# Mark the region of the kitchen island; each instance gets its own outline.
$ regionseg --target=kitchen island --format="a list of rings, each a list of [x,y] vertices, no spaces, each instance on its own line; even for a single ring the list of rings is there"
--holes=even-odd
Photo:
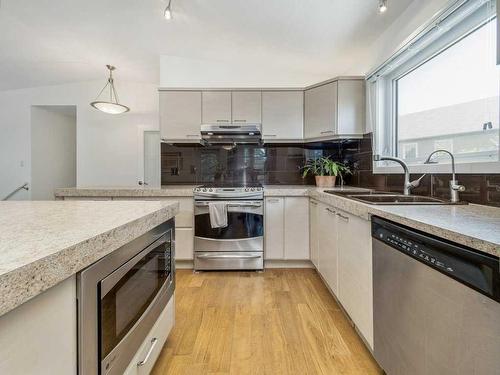
[[[80,271],[174,217],[180,208],[177,201],[98,202],[80,201],[57,202],[17,201],[19,202],[0,202],[0,373],[11,374],[77,374],[77,306],[76,274]]]

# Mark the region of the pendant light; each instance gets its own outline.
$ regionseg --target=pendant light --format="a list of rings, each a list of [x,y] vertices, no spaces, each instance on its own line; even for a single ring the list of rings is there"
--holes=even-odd
[[[164,11],[164,16],[166,20],[168,20],[172,19],[172,15],[171,4],[172,0],[169,0],[168,3],[168,4]]]
[[[387,0],[379,0],[379,13],[385,13],[387,11],[388,7]]]
[[[109,77],[107,82],[95,100],[89,104],[96,109],[109,114],[119,114],[127,112],[131,109],[124,105],[120,104],[114,85],[114,81],[112,73],[116,68],[110,65],[105,65],[109,71]],[[108,87],[109,85],[109,101],[99,100],[99,98]]]

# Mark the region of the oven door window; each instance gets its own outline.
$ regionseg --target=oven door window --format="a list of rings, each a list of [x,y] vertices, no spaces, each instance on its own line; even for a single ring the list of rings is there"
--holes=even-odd
[[[100,304],[100,346],[101,360],[105,358],[117,345],[141,317],[164,284],[170,280],[171,270],[171,234],[170,231],[167,235],[167,241],[162,240],[160,244],[153,244],[152,250],[143,252],[102,280],[100,284],[101,299]]]
[[[230,207],[232,208],[228,208],[228,226],[224,228],[212,228],[210,222],[210,216],[207,211],[195,215],[195,236],[205,238],[224,240],[243,239],[258,237],[263,236],[263,215],[259,212],[248,210],[240,210]]]

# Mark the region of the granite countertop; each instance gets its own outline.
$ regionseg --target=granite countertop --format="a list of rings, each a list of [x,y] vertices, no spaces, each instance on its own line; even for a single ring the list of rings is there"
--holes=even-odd
[[[68,197],[92,198],[93,197],[119,197],[123,198],[130,197],[188,197],[193,196],[193,189],[199,185],[169,185],[158,188],[140,187],[94,187],[64,188],[56,189],[55,196],[59,198]],[[309,185],[264,185],[264,192],[265,196],[308,196],[309,190],[315,188],[315,186]],[[359,191],[359,188],[351,188],[347,186],[341,189],[355,189]],[[339,187],[332,189],[340,189]]]
[[[60,188],[55,190],[55,197],[59,198],[66,197],[149,197],[185,197],[193,196],[193,190],[197,185],[171,185],[169,186],[161,186],[160,188],[140,187],[88,187]]]
[[[500,208],[472,204],[466,205],[424,205],[420,206],[400,205],[371,205],[322,192],[325,189],[310,189],[309,196],[322,202],[333,206],[362,218],[369,219],[372,215],[381,217],[442,238],[464,245],[495,256],[500,256]]]
[[[0,203],[0,315],[4,314],[83,269],[108,254],[160,224],[174,217],[179,209],[179,203],[174,201],[109,201],[104,202],[82,201],[10,201]]]
[[[489,207],[471,204],[462,206],[440,205],[411,206],[407,205],[394,206],[372,205],[325,193],[324,190],[369,190],[360,188],[345,186],[326,189],[305,185],[264,185],[264,196],[308,196],[352,214],[369,220],[373,214],[452,241],[457,242],[496,256],[500,256],[500,208]],[[185,186],[164,186],[160,189],[140,188],[84,188],[58,189],[56,195],[60,197],[70,196],[77,197],[154,197],[193,196],[192,190],[196,185],[189,185]]]

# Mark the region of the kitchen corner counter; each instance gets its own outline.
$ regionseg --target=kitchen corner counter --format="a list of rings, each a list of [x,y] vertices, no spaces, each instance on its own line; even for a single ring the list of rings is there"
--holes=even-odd
[[[122,201],[118,202],[66,201],[12,201],[0,203],[0,315],[4,314],[59,283],[122,246],[176,215],[179,209],[178,201]]]
[[[309,196],[319,201],[365,219],[369,220],[371,216],[378,216],[423,232],[452,241],[495,256],[500,257],[500,208],[472,204],[466,205],[424,205],[420,206],[400,205],[372,205],[356,201],[343,197],[324,193],[323,189],[316,188],[309,190]]]
[[[140,187],[88,187],[60,188],[55,190],[55,198],[65,198],[69,197],[82,198],[109,198],[118,197],[123,198],[132,197],[136,198],[145,197],[193,197],[193,190],[197,185],[172,185],[168,186],[161,186],[160,188]]]

